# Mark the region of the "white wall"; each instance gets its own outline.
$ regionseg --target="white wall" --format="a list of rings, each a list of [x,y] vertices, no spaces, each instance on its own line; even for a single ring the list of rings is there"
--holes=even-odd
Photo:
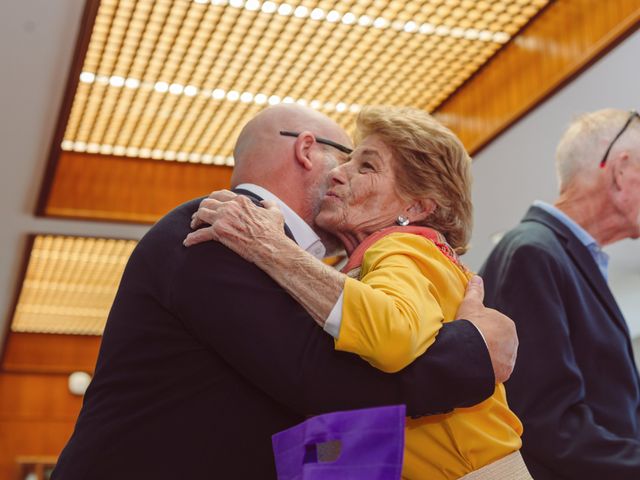
[[[118,237],[138,239],[149,227],[113,223],[60,220],[34,217],[33,213],[41,183],[75,45],[76,37],[84,4],[83,0],[0,0],[0,63],[2,70],[0,81],[0,144],[2,148],[0,165],[0,346],[2,341],[18,282],[28,234],[43,233]]]
[[[475,222],[471,250],[465,257],[466,264],[477,270],[489,253],[493,245],[490,238],[493,233],[506,231],[517,224],[533,200],[538,199],[551,202],[556,198],[557,186],[554,169],[554,152],[556,144],[567,125],[577,114],[607,107],[640,110],[640,32],[635,32],[571,83],[527,115],[476,156],[473,169],[475,180],[474,188]],[[633,336],[640,335],[640,241],[625,240],[606,249],[611,256],[610,273],[610,284],[630,327]]]

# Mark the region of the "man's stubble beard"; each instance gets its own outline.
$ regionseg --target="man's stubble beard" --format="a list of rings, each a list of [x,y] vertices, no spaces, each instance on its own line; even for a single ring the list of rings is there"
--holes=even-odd
[[[315,220],[320,211],[323,198],[328,187],[324,184],[313,189],[307,190],[307,205],[311,206],[310,218],[312,219],[310,226],[319,237],[326,250],[325,256],[328,257],[340,255],[344,254],[344,247],[342,243],[335,235],[320,227],[316,224]]]

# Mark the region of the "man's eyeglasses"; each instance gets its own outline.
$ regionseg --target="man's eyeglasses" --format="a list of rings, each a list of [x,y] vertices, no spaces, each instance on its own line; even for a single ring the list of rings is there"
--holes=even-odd
[[[634,118],[636,117],[640,118],[640,114],[636,111],[632,110],[625,124],[618,133],[613,139],[606,150],[602,159],[600,163],[600,168],[604,168],[609,154],[611,149],[620,136],[624,133]]]
[[[318,143],[330,146],[337,149],[342,152],[350,155],[354,150],[350,148],[333,141],[319,137],[315,137],[315,141]],[[285,131],[280,131],[279,134],[283,136],[298,137],[302,132]]]

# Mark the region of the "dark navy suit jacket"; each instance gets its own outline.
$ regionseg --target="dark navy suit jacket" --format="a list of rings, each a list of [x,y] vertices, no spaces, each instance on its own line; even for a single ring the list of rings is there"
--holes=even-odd
[[[514,374],[506,384],[509,404],[524,424],[522,453],[533,477],[537,479],[640,479],[640,432],[639,427],[640,389],[627,326],[607,284],[589,251],[562,222],[538,207],[531,207],[519,226],[505,235],[489,257],[481,271],[485,281],[486,304],[508,315],[516,322],[520,343]]]
[[[189,231],[190,216],[199,206],[200,198],[182,205],[160,220],[141,240],[129,260],[106,325],[95,372],[74,431],[54,470],[53,479],[163,479],[188,478],[253,479],[276,478],[270,436],[303,420],[309,414],[390,404],[406,403],[409,415],[422,415],[478,403],[493,393],[494,380],[488,351],[475,327],[464,319],[444,326],[433,348],[400,373],[393,376],[374,369],[357,356],[335,351],[333,341],[290,296],[258,268],[240,258],[220,243],[208,242],[186,249],[181,243]]]

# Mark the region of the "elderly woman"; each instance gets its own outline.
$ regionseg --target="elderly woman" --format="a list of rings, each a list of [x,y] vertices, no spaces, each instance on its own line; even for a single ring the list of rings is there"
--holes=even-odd
[[[217,239],[262,269],[285,288],[335,340],[335,349],[356,353],[377,368],[387,372],[395,372],[405,367],[432,345],[443,323],[452,321],[471,275],[457,257],[466,250],[472,222],[470,159],[461,143],[454,134],[423,111],[407,108],[370,107],[362,110],[357,119],[356,147],[348,162],[334,169],[315,223],[340,239],[350,257],[343,274],[327,266],[302,250],[283,233],[283,218],[273,203],[262,209],[247,202],[229,202],[221,205],[205,199],[195,221],[213,223]],[[414,479],[494,478],[531,478],[520,456],[522,425],[508,407],[503,384],[498,384],[493,395],[481,404],[440,415],[407,420],[403,477]],[[185,244],[196,243],[201,237],[193,232]],[[207,208],[218,204],[215,211]]]

